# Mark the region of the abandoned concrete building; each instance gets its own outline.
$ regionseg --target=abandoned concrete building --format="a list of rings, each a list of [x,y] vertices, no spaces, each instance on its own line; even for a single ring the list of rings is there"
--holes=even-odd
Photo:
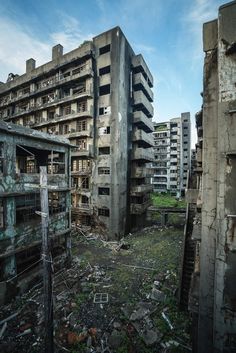
[[[187,174],[191,164],[191,131],[190,112],[182,113],[180,118],[174,118],[167,122],[155,123],[153,135],[154,139],[154,161],[152,164],[152,175],[153,173],[152,181],[154,192],[169,192],[174,195],[184,195],[187,181]]]
[[[203,46],[205,54],[204,65],[204,74],[203,103],[202,111],[196,115],[196,123],[198,134],[198,140],[196,152],[196,168],[195,185],[191,185],[188,194],[188,210],[192,212],[195,206],[195,214],[190,212],[187,227],[189,231],[186,236],[185,251],[185,257],[188,261],[184,261],[182,280],[192,265],[192,280],[189,295],[186,296],[186,290],[182,290],[182,301],[186,303],[186,298],[189,297],[188,305],[193,317],[193,326],[194,330],[193,341],[194,352],[201,353],[231,353],[236,352],[236,288],[235,284],[236,268],[236,232],[235,228],[236,210],[235,196],[236,192],[236,39],[236,1],[220,6],[218,19],[204,24],[203,29]],[[195,261],[191,262],[190,257],[195,254]]]
[[[62,135],[68,138],[72,144],[77,145],[77,149],[71,152],[71,170],[74,189],[72,193],[72,218],[78,223],[87,224],[98,223],[107,228],[110,237],[119,237],[130,229],[143,223],[150,200],[149,195],[151,191],[150,177],[144,165],[154,159],[151,150],[153,144],[152,140],[153,92],[152,94],[153,78],[142,56],[135,55],[119,26],[95,37],[90,41],[86,41],[74,50],[63,55],[63,48],[60,44],[53,47],[51,61],[37,68],[33,58],[26,61],[26,73],[21,76],[11,74],[5,84],[0,84],[0,109],[1,119],[12,122],[56,135]]]
[[[36,279],[39,273],[42,237],[41,226],[41,217],[35,212],[40,210],[40,191],[38,187],[40,183],[39,166],[47,166],[48,174],[48,185],[55,188],[49,191],[49,232],[52,245],[52,256],[63,253],[69,254],[70,232],[71,217],[70,212],[70,185],[70,142],[66,139],[53,136],[10,123],[0,122],[0,243],[0,303],[23,290],[27,289],[30,282]]]

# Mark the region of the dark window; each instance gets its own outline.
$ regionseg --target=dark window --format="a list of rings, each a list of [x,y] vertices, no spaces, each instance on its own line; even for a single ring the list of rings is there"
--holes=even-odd
[[[171,131],[171,135],[177,135],[177,131]]]
[[[40,195],[35,193],[36,194],[28,194],[20,196],[15,197],[16,220],[16,225],[27,222],[31,221],[36,220],[40,221],[40,216],[39,216],[34,212],[39,211],[40,211]]]
[[[105,67],[99,69],[99,74],[100,76],[110,73],[110,64],[109,66],[105,66]]]
[[[66,193],[64,192],[49,192],[49,215],[67,211],[66,210]]]
[[[99,94],[100,96],[110,94],[110,84],[108,84],[106,85],[100,86],[99,89]]]
[[[107,115],[111,113],[111,107],[109,106],[105,107],[100,107],[99,110],[99,115]]]
[[[0,199],[0,229],[4,228],[4,219],[5,213],[4,210],[5,212],[4,201],[3,199]]]
[[[177,123],[171,123],[171,128],[179,126],[177,124]]]
[[[0,143],[0,173],[3,173],[4,166],[4,162],[3,147],[3,143]]]
[[[171,162],[170,165],[176,166],[177,164],[177,162]]]
[[[110,189],[106,187],[99,187],[98,190],[98,194],[101,195],[110,195]]]
[[[110,213],[108,208],[99,208],[98,211],[98,215],[101,216],[109,217]]]
[[[101,127],[97,130],[99,130],[99,135],[102,136],[100,135],[110,134],[110,126],[106,126],[108,127]]]
[[[107,45],[100,48],[99,49],[99,55],[106,54],[104,53],[110,52],[110,44]]]
[[[98,167],[98,175],[110,174],[110,168],[108,167]]]
[[[106,155],[110,154],[110,147],[101,147],[98,149],[99,155]]]

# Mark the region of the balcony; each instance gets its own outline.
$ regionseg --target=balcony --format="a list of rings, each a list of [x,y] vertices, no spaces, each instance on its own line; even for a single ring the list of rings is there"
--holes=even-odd
[[[77,73],[72,74],[76,69],[72,70],[70,74],[71,75],[69,75],[65,77],[62,75],[56,75],[46,80],[33,90],[24,94],[19,95],[14,97],[9,97],[5,99],[0,103],[0,107],[2,107],[7,106],[11,104],[39,94],[51,90],[56,87],[57,88],[58,88],[68,82],[72,82],[81,78],[89,77],[93,77],[94,73],[93,72],[92,65],[90,64],[86,64],[84,68]],[[91,94],[91,90],[87,93]]]
[[[91,174],[92,171],[91,168],[82,168],[84,169],[76,170],[72,170],[71,172],[71,176],[75,176],[79,175],[77,176],[83,175],[87,175]]]
[[[144,194],[152,192],[153,188],[154,187],[150,184],[141,184],[143,185],[132,186],[131,189],[130,193],[133,197],[134,196],[141,194]]]
[[[72,215],[85,214],[91,215],[93,214],[93,210],[92,205],[85,203],[78,203],[76,207],[72,207],[71,209]]]
[[[132,137],[133,142],[138,142],[140,146],[145,147],[143,148],[148,148],[153,146],[154,140],[153,142],[153,137],[151,133],[149,134],[148,134],[142,130],[136,128],[134,132],[133,133],[133,139]]]
[[[78,148],[71,152],[71,157],[91,157],[91,159],[94,155],[94,150],[93,145],[88,145],[87,148],[83,149],[79,149],[79,146]]]
[[[151,149],[147,149],[135,147],[132,150],[132,160],[137,160],[145,162],[154,162],[154,157],[153,150]]]
[[[90,106],[89,109],[86,110],[81,112],[82,111],[75,111],[71,110],[71,113],[66,115],[61,115],[55,114],[55,117],[56,118],[47,120],[46,118],[41,118],[41,121],[33,124],[34,127],[40,127],[53,124],[59,122],[63,121],[68,121],[73,120],[77,118],[84,117],[93,118],[93,114],[94,110],[93,111],[93,106]]]
[[[140,54],[138,55],[137,55],[132,58],[132,62],[133,70],[135,73],[138,72],[142,72],[147,79],[148,83],[150,87],[153,87],[153,77],[148,67],[141,54]]]
[[[154,110],[152,105],[146,97],[142,91],[135,91],[134,94],[134,100],[133,105],[136,110],[140,110],[144,112],[147,116],[151,118],[153,116]]]
[[[69,134],[63,134],[63,137],[70,139],[78,137],[92,137],[92,130],[93,132],[92,126],[88,126],[86,130],[82,130],[82,131],[80,130],[71,128],[69,132],[67,133]]]
[[[142,90],[144,94],[145,94],[149,101],[153,102],[153,93],[148,83],[141,72],[134,74],[133,87],[134,91]]]
[[[142,111],[135,111],[133,114],[133,122],[137,127],[143,129],[145,132],[150,133],[148,132],[153,132],[154,130],[153,124],[151,119],[146,116]]]
[[[141,204],[135,203],[131,203],[130,206],[130,213],[133,214],[141,214],[145,212],[149,206],[151,206],[152,203],[151,200],[148,200]]]
[[[132,167],[131,174],[131,178],[140,178],[151,177],[153,174],[151,169],[150,168],[142,167],[144,168],[140,167]]]

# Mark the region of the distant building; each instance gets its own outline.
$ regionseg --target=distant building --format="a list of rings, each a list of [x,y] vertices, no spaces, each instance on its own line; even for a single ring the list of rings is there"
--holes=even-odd
[[[69,245],[71,225],[70,206],[71,201],[70,190],[70,145],[67,139],[49,135],[16,125],[0,121],[0,239],[0,303],[4,302],[6,298],[10,299],[15,294],[20,293],[21,287],[27,288],[26,283],[35,280],[41,267],[41,247],[42,243],[41,222],[41,216],[35,212],[40,210],[40,192],[39,187],[40,181],[39,166],[47,166],[48,176],[48,185],[55,188],[49,191],[49,233],[53,255],[59,254],[63,252],[69,252]]]
[[[76,223],[87,225],[99,224],[110,238],[118,238],[133,228],[144,224],[147,208],[150,204],[150,193],[152,188],[146,168],[146,163],[152,162],[153,128],[152,120],[153,112],[153,77],[141,54],[136,55],[119,27],[116,27],[91,39],[68,53],[63,54],[63,48],[60,44],[53,47],[51,61],[37,68],[33,58],[26,61],[26,73],[21,76],[10,75],[7,83],[0,85],[0,115],[1,119],[53,134],[66,136],[78,148],[71,153],[71,168],[73,184],[72,199],[72,218]]]
[[[155,192],[169,192],[174,195],[180,196],[183,195],[186,187],[188,170],[190,169],[191,163],[191,156],[190,152],[191,144],[191,132],[190,113],[182,113],[180,118],[174,118],[167,122],[155,123],[153,135],[154,137],[154,157],[155,161],[152,165],[153,169],[153,175],[152,182]]]

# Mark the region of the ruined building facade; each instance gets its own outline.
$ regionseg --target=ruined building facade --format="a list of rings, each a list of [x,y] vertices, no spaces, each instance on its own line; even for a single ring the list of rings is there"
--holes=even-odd
[[[66,252],[69,256],[70,248],[71,215],[70,210],[71,197],[70,192],[71,188],[70,171],[70,145],[68,140],[52,136],[13,124],[0,121],[0,241],[0,304],[27,289],[37,277],[42,266],[41,251],[42,238],[41,225],[41,215],[36,212],[41,210],[40,199],[40,166],[46,166],[48,174],[49,200],[49,233],[52,253],[52,257]]]
[[[180,196],[184,194],[187,181],[187,174],[191,164],[191,130],[190,113],[182,113],[180,118],[174,118],[167,122],[155,123],[153,135],[154,139],[154,161],[152,164],[152,175],[153,173],[152,181],[153,187],[155,192],[170,192],[171,194]]]
[[[26,72],[23,76],[10,75],[8,82],[0,85],[0,109],[1,119],[12,122],[56,135],[62,135],[68,138],[72,144],[78,146],[71,152],[72,196],[72,219],[78,223],[87,224],[98,224],[107,229],[109,236],[114,238],[119,237],[130,229],[143,223],[146,214],[146,210],[150,203],[149,195],[151,191],[150,178],[145,167],[146,163],[152,161],[153,157],[151,152],[153,127],[151,119],[153,115],[152,94],[153,78],[142,56],[135,54],[119,27],[116,27],[85,42],[75,49],[63,55],[63,48],[60,44],[52,48],[52,61],[39,67],[35,67],[35,59],[29,59],[26,63]]]
[[[196,188],[189,191],[189,206],[195,203],[196,211],[192,225],[192,239],[195,243],[195,257],[189,301],[189,308],[193,315],[194,329],[194,352],[201,353],[231,353],[236,352],[236,288],[235,284],[236,270],[236,229],[235,225],[236,213],[236,96],[236,1],[220,6],[218,19],[204,24],[203,29],[203,45],[205,54],[204,70],[203,106],[201,112],[196,115],[196,122],[198,133],[198,139],[196,155]],[[195,190],[199,191],[197,196]]]

